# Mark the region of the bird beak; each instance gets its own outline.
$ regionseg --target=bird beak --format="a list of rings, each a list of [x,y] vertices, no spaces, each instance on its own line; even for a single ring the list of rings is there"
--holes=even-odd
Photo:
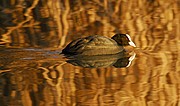
[[[130,45],[134,47],[136,47],[136,45],[131,41],[130,40],[129,45]]]
[[[130,42],[129,41],[129,45],[130,45],[134,47],[136,47],[136,46],[131,39],[131,38],[127,33],[126,35]]]

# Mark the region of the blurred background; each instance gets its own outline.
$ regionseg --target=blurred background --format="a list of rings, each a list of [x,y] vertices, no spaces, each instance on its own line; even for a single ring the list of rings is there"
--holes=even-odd
[[[180,106],[180,94],[180,0],[1,0],[0,3],[0,85],[0,103],[3,106],[75,106],[164,106],[168,105],[173,106]],[[62,48],[66,46],[71,41],[80,37],[99,34],[98,35],[111,37],[117,33],[126,33],[130,35],[138,48],[142,49],[137,52],[136,58],[130,68],[111,68],[113,67],[91,69],[79,67],[64,63],[63,57],[54,58],[53,56],[58,54]]]
[[[134,40],[138,47],[152,49],[160,48],[160,46],[170,43],[175,40],[179,40],[180,27],[179,25],[180,21],[179,17],[180,1],[178,0],[170,0],[166,1],[160,0],[138,0],[134,1],[118,0],[58,0],[33,0],[35,1],[27,0],[2,0],[0,4],[0,44],[7,47],[62,47],[70,41],[79,37],[93,35],[97,34],[110,37],[117,33],[128,33]]]

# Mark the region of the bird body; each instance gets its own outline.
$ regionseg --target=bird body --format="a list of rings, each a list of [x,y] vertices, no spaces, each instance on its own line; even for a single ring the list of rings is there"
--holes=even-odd
[[[122,52],[124,50],[123,45],[123,44],[125,45],[127,44],[128,46],[128,42],[132,42],[131,39],[129,41],[129,37],[126,37],[126,34],[117,34],[110,38],[103,36],[95,35],[77,39],[71,42],[62,50],[62,54],[69,55],[100,55],[105,55],[116,54]],[[121,40],[125,40],[126,41],[121,41]],[[136,45],[133,42],[134,46]]]

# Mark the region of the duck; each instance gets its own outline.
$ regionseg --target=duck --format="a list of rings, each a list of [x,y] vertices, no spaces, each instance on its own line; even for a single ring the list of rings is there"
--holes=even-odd
[[[131,40],[131,37],[127,34],[115,34],[113,37],[109,38],[105,36],[96,35],[84,37],[85,38],[81,38],[74,40],[67,45],[62,51],[61,53],[65,55],[83,55],[88,56],[103,55],[107,55],[116,54],[121,52],[125,50],[124,47],[125,46],[129,46],[136,47],[135,43]]]

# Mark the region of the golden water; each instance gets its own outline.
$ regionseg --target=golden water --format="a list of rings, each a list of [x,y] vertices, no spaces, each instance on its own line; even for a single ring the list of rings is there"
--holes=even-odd
[[[180,19],[180,2],[177,0],[132,0],[128,1],[122,0],[73,0],[57,1],[45,0],[47,1],[36,0],[29,2],[26,0],[17,1],[13,0],[10,1],[2,0],[0,16],[0,73],[0,106],[87,106],[180,106]],[[106,66],[95,68],[86,68],[68,63],[66,58],[59,54],[63,47],[73,40],[80,37],[97,34],[110,37],[119,32],[123,33],[127,33],[131,36],[137,47],[133,51],[136,55],[129,67],[115,67],[112,63],[118,59],[114,57],[107,57],[98,59],[98,64]]]

